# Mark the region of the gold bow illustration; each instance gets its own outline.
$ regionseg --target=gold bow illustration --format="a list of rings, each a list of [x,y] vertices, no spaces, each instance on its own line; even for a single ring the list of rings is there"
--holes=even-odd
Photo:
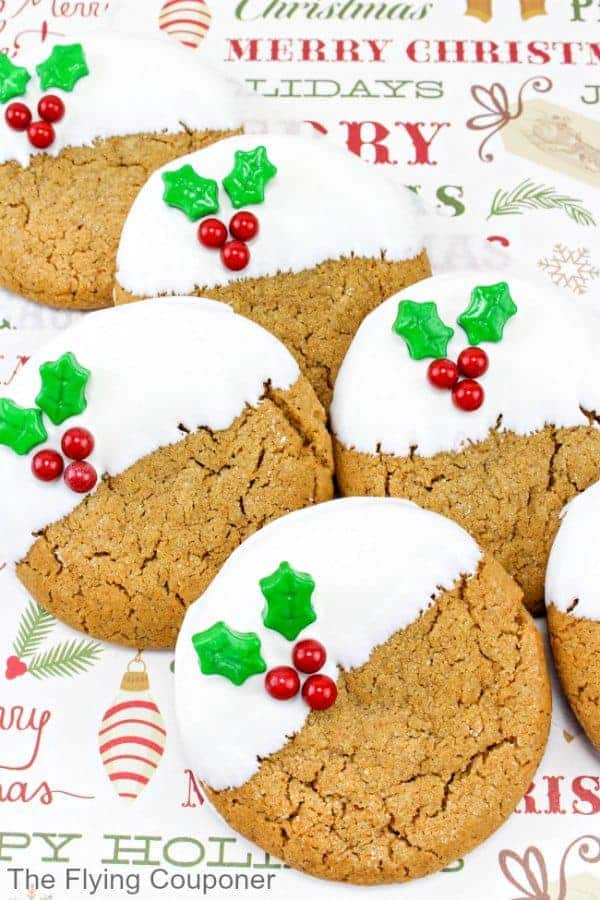
[[[467,0],[467,6],[466,15],[470,15],[484,22],[489,22],[493,16],[492,0]],[[541,15],[547,15],[545,0],[520,0],[521,18],[525,20]]]

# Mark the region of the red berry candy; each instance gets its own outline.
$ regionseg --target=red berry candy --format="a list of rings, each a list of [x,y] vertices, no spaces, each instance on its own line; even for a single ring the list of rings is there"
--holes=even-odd
[[[484,391],[481,385],[477,381],[470,379],[465,379],[457,383],[452,391],[452,398],[455,406],[464,411],[474,411],[480,408],[484,400]]]
[[[200,223],[198,227],[198,240],[205,246],[211,248],[219,248],[223,246],[227,239],[227,229],[224,223],[220,220],[216,218],[207,218]]]
[[[258,219],[252,212],[246,211],[240,211],[233,216],[229,224],[229,230],[233,238],[243,241],[251,240],[258,234],[259,228],[259,223]]]
[[[427,372],[429,382],[435,387],[441,389],[451,389],[457,383],[459,376],[458,368],[454,361],[444,358],[434,359],[429,365]]]
[[[47,122],[54,123],[58,122],[64,117],[65,111],[65,106],[61,98],[55,95],[49,95],[42,97],[39,102],[37,109],[41,119]]]
[[[41,121],[30,124],[27,130],[30,143],[38,149],[46,149],[51,146],[55,139],[55,132],[53,126],[48,122]]]
[[[241,241],[233,240],[224,244],[221,249],[221,258],[224,265],[231,270],[236,271],[242,270],[248,265],[250,258],[250,253],[246,244]]]
[[[83,461],[74,461],[68,465],[65,470],[64,477],[65,482],[74,492],[81,493],[85,493],[91,491],[97,483],[97,473],[93,466],[87,462]]]
[[[281,700],[288,700],[294,697],[298,693],[300,686],[300,680],[296,671],[292,668],[288,666],[280,666],[272,669],[265,675],[265,686],[267,691],[274,699]]]
[[[314,710],[325,710],[333,705],[337,696],[337,688],[335,683],[329,676],[316,674],[318,675],[311,675],[305,682],[302,689],[302,696],[306,703]]]
[[[65,456],[73,460],[85,460],[93,451],[95,444],[93,436],[87,429],[79,427],[74,427],[66,431],[62,438],[61,447]]]
[[[322,668],[326,661],[327,656],[325,648],[320,642],[310,639],[305,639],[297,643],[293,650],[292,656],[293,662],[296,668],[303,673],[312,674],[318,671]]]
[[[468,347],[459,354],[458,361],[458,367],[462,375],[471,378],[476,378],[480,377],[487,371],[489,364],[489,359],[485,351],[478,347]]]
[[[64,465],[61,455],[56,450],[46,449],[38,452],[34,455],[31,465],[32,471],[35,477],[44,482],[50,482],[59,478],[63,471]]]
[[[17,131],[26,131],[32,120],[32,115],[30,110],[26,104],[20,102],[16,102],[8,105],[5,111],[5,120],[9,127]]]

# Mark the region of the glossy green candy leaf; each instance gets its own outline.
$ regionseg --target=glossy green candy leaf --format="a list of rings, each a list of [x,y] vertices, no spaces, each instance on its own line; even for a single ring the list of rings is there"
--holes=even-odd
[[[242,685],[249,677],[266,671],[266,664],[261,654],[261,643],[259,637],[253,632],[241,633],[231,629],[221,620],[206,630],[193,635],[192,642],[199,659],[201,672],[206,675],[221,675],[237,686]]]
[[[417,360],[428,358],[438,359],[446,356],[448,344],[454,334],[454,330],[446,325],[439,316],[437,306],[434,302],[416,302],[409,300],[404,300],[399,303],[397,316],[392,328],[395,333],[404,338],[412,359]]]
[[[36,446],[44,442],[47,438],[47,433],[43,421],[42,415],[39,409],[31,408],[22,408],[9,399],[3,398],[0,401],[0,444],[6,445],[20,455],[25,455]]]
[[[234,166],[232,170],[223,180],[223,186],[235,208],[262,203],[265,198],[265,190],[267,183],[277,174],[277,168],[269,161],[265,146],[258,146],[254,150],[248,151],[237,150],[234,155]]]
[[[42,387],[36,399],[36,403],[48,416],[55,425],[59,425],[67,419],[83,412],[87,406],[85,391],[91,372],[79,364],[76,358],[71,352],[67,352],[56,361],[43,363],[40,367]]]
[[[0,55],[0,103],[6,103],[16,97],[25,95],[28,83],[31,77],[27,69],[14,65],[5,52]]]
[[[313,578],[308,574],[296,571],[286,562],[282,562],[275,572],[259,581],[260,587],[266,602],[262,617],[265,627],[275,630],[291,641],[295,639],[300,632],[317,618],[311,600],[315,585]]]
[[[502,339],[505,325],[509,319],[517,313],[517,307],[511,296],[509,286],[505,281],[487,286],[479,285],[473,289],[469,306],[458,318],[458,322],[467,334],[470,344],[475,346],[482,342],[498,342]]]
[[[215,212],[219,209],[218,192],[218,185],[215,180],[204,178],[197,173],[189,163],[179,169],[163,173],[162,178],[165,185],[163,199],[166,204],[184,212],[190,220],[194,222],[207,215]]]
[[[58,88],[68,92],[72,91],[79,80],[89,74],[89,72],[82,45],[78,43],[69,45],[56,45],[52,50],[50,56],[36,67],[42,90],[46,90],[50,88]]]

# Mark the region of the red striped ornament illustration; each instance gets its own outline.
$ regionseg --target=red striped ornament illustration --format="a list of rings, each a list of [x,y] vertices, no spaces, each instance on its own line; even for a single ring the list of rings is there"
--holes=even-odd
[[[100,756],[107,774],[116,792],[123,801],[130,803],[135,801],[153,776],[163,756],[166,740],[165,724],[159,708],[149,690],[150,686],[145,664],[138,653],[129,664],[121,682],[120,690],[102,718],[98,735]],[[140,663],[143,668],[139,670],[132,668]]]
[[[159,14],[159,26],[161,30],[178,40],[183,44],[194,49],[198,48],[208,32],[212,17],[205,0],[166,0]]]

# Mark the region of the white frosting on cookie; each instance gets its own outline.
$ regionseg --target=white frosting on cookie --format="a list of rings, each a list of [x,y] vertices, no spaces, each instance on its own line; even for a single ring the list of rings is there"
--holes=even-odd
[[[600,524],[600,481],[572,500],[563,511],[561,525],[554,542],[549,559],[546,577],[546,604],[554,604],[560,611],[569,613],[575,617],[600,621],[600,557],[599,546]]]
[[[90,74],[77,82],[72,92],[51,88],[42,92],[35,66],[48,59],[53,43],[48,42],[20,54],[14,64],[27,68],[32,77],[27,86],[27,95],[13,100],[27,103],[36,121],[38,100],[47,93],[62,97],[66,107],[64,119],[55,125],[56,141],[47,151],[38,151],[30,143],[26,133],[12,131],[1,119],[0,163],[15,160],[24,166],[29,165],[31,158],[41,152],[56,156],[66,147],[90,146],[98,139],[142,133],[179,132],[185,130],[238,129],[243,121],[243,92],[240,87],[201,62],[197,55],[167,39],[138,38],[105,32],[97,35],[63,38],[53,42],[62,45],[81,42]]]
[[[299,694],[289,702],[272,699],[265,690],[263,674],[252,676],[239,688],[220,675],[202,675],[191,637],[221,620],[238,632],[254,632],[260,637],[262,654],[268,668],[290,664],[294,642],[263,626],[261,614],[265,604],[258,581],[276,570],[282,561],[312,576],[316,584],[312,600],[318,620],[301,632],[297,639],[313,638],[323,643],[329,656],[322,672],[336,679],[339,667],[347,670],[366,663],[373,649],[416,620],[443,590],[451,588],[461,576],[475,573],[482,554],[473,539],[455,523],[406,501],[391,499],[353,498],[329,502],[288,515],[266,526],[235,551],[201,598],[188,609],[177,644],[175,671],[177,716],[186,754],[201,778],[214,789],[236,787],[247,781],[259,768],[259,760],[277,751],[302,727],[310,710]]]
[[[40,388],[39,364],[55,360],[68,351],[73,352],[80,364],[92,372],[87,388],[87,410],[56,427],[44,416],[49,439],[22,457],[0,444],[0,495],[3,499],[0,520],[0,558],[13,563],[23,558],[33,542],[33,534],[70,513],[86,496],[72,492],[61,480],[46,484],[35,478],[30,469],[33,454],[49,446],[60,452],[60,438],[69,427],[89,428],[95,439],[95,449],[89,460],[99,474],[115,475],[154,450],[186,438],[179,424],[192,431],[203,425],[213,430],[227,429],[246,406],[258,403],[267,381],[281,390],[290,387],[299,377],[298,365],[284,346],[260,326],[232,312],[228,306],[208,300],[181,298],[133,304],[88,314],[35,353],[3,395],[24,407],[33,407]]]
[[[239,280],[305,270],[327,260],[353,255],[394,260],[411,259],[423,250],[423,236],[417,221],[417,201],[408,189],[323,138],[304,138],[288,135],[251,135],[230,138],[174,161],[152,175],[135,200],[124,227],[117,262],[117,280],[124,289],[137,296],[186,293]],[[249,150],[264,144],[270,161],[279,169],[276,176],[267,183],[264,203],[247,207],[257,215],[260,223],[260,234],[249,243],[251,261],[243,271],[233,273],[222,264],[219,253],[199,245],[196,226],[184,213],[163,203],[164,184],[160,174],[190,164],[201,176],[216,180],[220,188],[220,211],[215,214],[227,224],[235,211],[220,182],[233,168],[235,150]]]
[[[417,456],[431,456],[441,451],[458,451],[470,443],[484,440],[500,419],[500,430],[527,436],[549,424],[564,427],[588,424],[580,408],[600,411],[600,324],[582,303],[576,306],[554,289],[492,271],[464,271],[433,277],[412,286],[383,303],[365,319],[353,341],[337,377],[331,411],[333,431],[344,446],[373,455],[378,451],[406,457],[414,447]],[[411,358],[404,339],[392,331],[400,300],[435,301],[443,323],[455,329],[446,355],[454,361],[470,341],[456,320],[469,304],[471,292],[476,285],[489,285],[506,280],[519,311],[506,324],[502,341],[481,344],[489,357],[489,370],[480,380],[485,392],[484,404],[476,412],[463,412],[453,405],[450,392],[432,387],[427,378],[428,359],[416,361]]]

